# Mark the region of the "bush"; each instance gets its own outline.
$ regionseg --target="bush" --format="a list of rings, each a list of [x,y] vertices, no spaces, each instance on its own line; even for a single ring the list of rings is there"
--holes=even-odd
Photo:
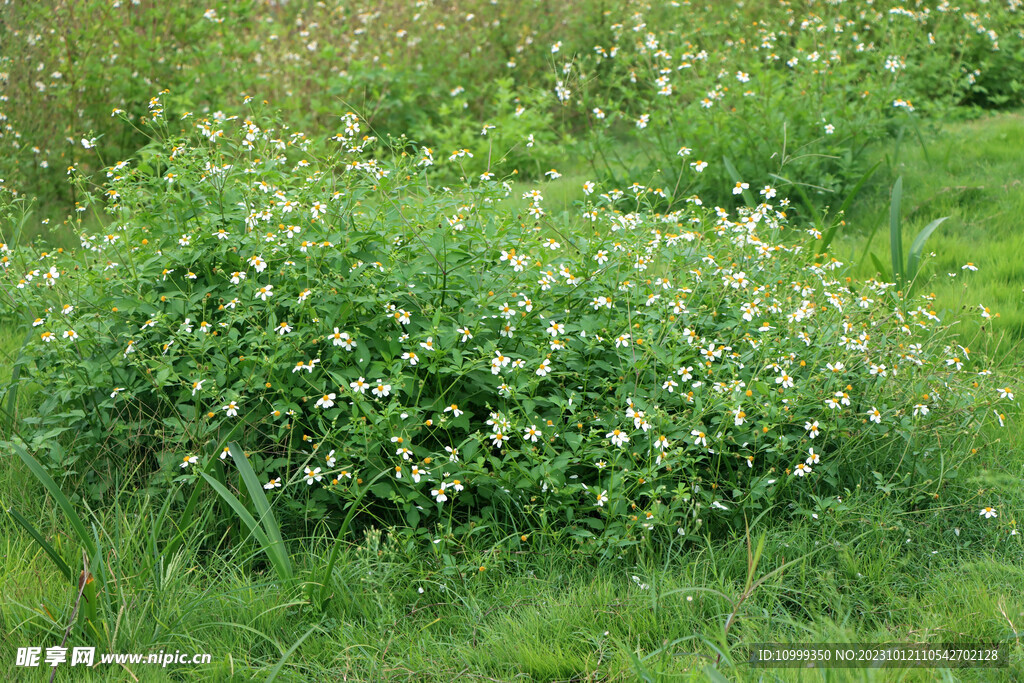
[[[864,147],[902,129],[904,110],[916,106],[944,117],[952,104],[1019,107],[1024,89],[1024,45],[1018,1],[888,10],[868,3],[816,3],[800,8],[788,3],[663,3],[648,7],[628,2],[575,2],[571,13],[553,13],[539,0],[510,7],[484,0],[463,3],[458,10],[444,3],[385,3],[373,11],[359,11],[342,3],[248,3],[215,9],[194,0],[166,5],[83,0],[79,3],[14,3],[4,9],[3,20],[12,28],[0,56],[0,175],[11,188],[47,199],[45,210],[59,216],[57,201],[70,210],[78,200],[62,182],[69,164],[89,174],[102,167],[80,141],[97,142],[114,158],[131,158],[146,141],[143,133],[110,117],[115,106],[138,123],[152,91],[168,89],[163,105],[173,121],[185,111],[207,116],[241,91],[285,108],[294,124],[326,131],[339,110],[359,110],[380,137],[406,135],[420,145],[444,152],[469,147],[477,157],[466,169],[477,174],[495,147],[507,154],[501,172],[534,179],[568,159],[590,166],[593,177],[616,186],[636,181],[664,189],[668,208],[680,209],[692,193],[729,207],[735,200],[729,189],[739,180],[755,185],[789,183],[806,190],[809,216],[841,203],[864,173]],[[709,163],[706,173],[695,175],[688,163],[701,159]],[[694,150],[691,159],[676,156],[682,146]],[[730,158],[738,177],[721,160]]]
[[[23,351],[19,384],[43,390],[38,416],[21,419],[19,437],[54,474],[99,497],[115,478],[132,477],[164,496],[175,482],[200,487],[199,470],[235,477],[225,443],[236,440],[288,519],[320,518],[370,486],[368,517],[427,530],[428,523],[511,532],[567,524],[573,534],[627,546],[647,534],[693,535],[702,525],[743,524],[743,517],[780,503],[807,516],[840,504],[843,491],[867,483],[923,503],[940,495],[1000,398],[983,361],[956,343],[925,300],[906,302],[892,284],[845,279],[841,262],[814,252],[820,233],[788,224],[785,201],[767,187],[756,206],[733,215],[693,199],[681,210],[660,215],[647,207],[659,198],[643,187],[580,189],[577,215],[546,215],[542,187],[527,193],[529,211],[517,214],[509,205],[510,184],[485,175],[453,188],[433,186],[425,152],[406,154],[407,140],[381,142],[363,134],[365,123],[347,113],[322,156],[313,140],[257,113],[197,120],[189,136],[166,138],[157,102],[149,127],[153,140],[137,160],[110,165],[103,188],[79,187],[112,224],[103,234],[81,229],[81,250],[38,253],[30,247],[6,246],[0,282],[33,332]],[[436,163],[457,170],[464,160],[456,153]]]

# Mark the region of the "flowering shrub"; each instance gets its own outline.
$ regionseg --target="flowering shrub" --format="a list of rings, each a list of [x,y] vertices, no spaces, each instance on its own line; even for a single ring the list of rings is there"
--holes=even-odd
[[[7,10],[11,36],[0,49],[0,177],[18,191],[76,202],[62,182],[67,165],[92,173],[93,154],[80,144],[99,142],[114,158],[130,158],[146,137],[111,118],[111,109],[123,109],[135,123],[146,116],[145,103],[152,91],[169,88],[168,112],[210,113],[235,92],[252,93],[289,109],[289,119],[305,126],[327,125],[341,102],[364,113],[376,130],[402,134],[435,151],[470,147],[474,174],[485,166],[495,138],[511,169],[536,179],[569,151],[590,161],[596,178],[621,186],[635,179],[662,189],[675,209],[693,192],[726,206],[733,182],[777,183],[770,173],[806,187],[814,203],[838,205],[865,170],[863,148],[884,134],[902,131],[915,107],[942,115],[952,104],[1011,107],[1024,103],[1024,37],[1019,0],[897,5],[858,2],[794,3],[698,3],[573,2],[573,13],[553,13],[538,0],[513,4],[474,0],[454,6],[426,1],[387,3],[360,11],[346,3],[249,3],[216,8],[191,0],[165,4],[85,0],[79,3],[18,3]],[[734,179],[721,158],[730,158],[740,177]],[[618,148],[623,139],[636,146],[624,154]],[[708,163],[702,175],[691,164]]]
[[[806,515],[838,503],[837,495],[862,482],[898,490],[917,502],[936,497],[973,446],[979,424],[999,419],[997,401],[1013,401],[1012,388],[998,388],[983,362],[950,337],[926,299],[910,303],[885,282],[851,282],[836,259],[814,256],[816,231],[791,226],[774,187],[755,188],[762,202],[735,215],[693,199],[671,214],[649,210],[652,192],[638,183],[622,188],[580,187],[577,214],[548,215],[542,186],[525,193],[530,210],[517,215],[505,201],[512,187],[487,172],[454,188],[432,186],[433,164],[458,170],[464,155],[386,154],[355,114],[344,115],[332,139],[319,142],[255,113],[193,120],[190,135],[166,137],[159,98],[153,99],[149,130],[154,139],[138,160],[111,164],[103,188],[80,187],[111,226],[97,233],[80,225],[81,250],[52,252],[4,246],[0,285],[33,331],[23,353],[20,384],[44,388],[38,416],[24,419],[21,437],[55,474],[85,483],[96,496],[114,476],[135,476],[158,491],[182,481],[200,485],[199,470],[233,472],[227,441],[237,441],[279,506],[297,516],[319,516],[370,486],[370,515],[415,527],[430,519],[534,527],[568,524],[575,534],[631,543],[648,532],[688,535],[705,523],[742,523],[743,513],[785,502]]]

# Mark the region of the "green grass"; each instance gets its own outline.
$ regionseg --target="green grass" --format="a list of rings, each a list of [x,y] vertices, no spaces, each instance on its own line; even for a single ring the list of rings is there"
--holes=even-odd
[[[959,325],[965,338],[973,339],[993,350],[1009,351],[1024,335],[1024,268],[1020,265],[1024,247],[1024,177],[1021,173],[1021,160],[1024,156],[1024,113],[1008,113],[946,126],[932,139],[926,139],[924,146],[904,141],[898,161],[892,149],[885,158],[892,166],[891,174],[903,176],[903,241],[906,249],[919,230],[936,218],[950,216],[925,245],[925,255],[934,252],[935,256],[925,260],[916,292],[935,293],[935,309],[945,321],[963,316]],[[874,190],[856,204],[848,217],[849,231],[836,238],[832,249],[837,256],[856,264],[853,275],[869,278],[876,270],[870,258],[862,259],[863,254],[874,252],[885,266],[890,263],[888,224],[888,186],[875,185]],[[1000,317],[986,320],[981,317],[979,305],[984,305]],[[977,273],[961,269],[968,261],[979,267]]]
[[[760,561],[751,567],[747,538],[715,538],[625,560],[597,560],[594,554],[557,530],[515,542],[448,548],[458,565],[444,565],[437,553],[392,544],[361,528],[342,545],[322,610],[309,603],[310,587],[317,596],[334,542],[324,531],[287,539],[296,583],[283,584],[256,543],[242,540],[213,509],[202,511],[194,534],[171,556],[153,558],[148,539],[169,540],[175,519],[155,529],[158,505],[134,491],[123,491],[103,510],[79,510],[104,546],[110,590],[101,652],[210,652],[214,663],[205,667],[128,665],[58,670],[57,680],[263,680],[280,664],[276,680],[435,681],[636,681],[708,680],[705,667],[715,663],[727,680],[840,681],[1006,681],[1024,679],[1024,534],[1008,534],[1024,515],[1024,428],[1019,415],[1007,415],[1008,427],[985,434],[976,456],[957,475],[950,498],[916,511],[878,490],[858,488],[822,519],[787,521],[784,509],[751,524],[751,543],[766,539]],[[924,268],[938,277],[919,291],[935,291],[937,311],[984,304],[1001,314],[992,327],[1010,349],[1024,332],[1021,255],[1024,251],[1024,187],[1016,180],[1024,153],[1024,116],[1006,115],[948,127],[926,147],[906,148],[893,169],[904,177],[905,242],[934,217],[953,215],[926,246],[937,254]],[[747,645],[767,641],[868,643],[959,640],[1006,640],[1015,654],[1010,670],[801,671],[794,669],[755,671],[743,663]],[[0,513],[0,658],[12,663],[16,647],[57,645],[70,621],[77,593],[8,513]],[[67,521],[17,458],[0,452],[0,509],[13,507],[32,522],[76,572],[82,564]],[[837,255],[860,257],[872,226],[880,227],[870,248],[887,264],[887,188],[866,195],[847,219],[852,229],[836,241]],[[23,339],[0,320],[0,377],[6,377]],[[585,176],[568,176],[547,187],[552,206],[569,206]],[[995,504],[999,518],[979,521],[978,508]],[[964,332],[980,333],[978,316],[969,310]],[[1021,370],[1020,356],[1003,358],[1000,370]],[[74,628],[67,645],[88,644],[80,629]],[[976,274],[958,270],[967,260],[979,265]],[[869,275],[873,269],[860,263],[855,272]]]
[[[562,539],[534,537],[517,548],[464,549],[468,567],[485,566],[486,572],[468,571],[464,577],[445,573],[430,554],[393,547],[372,533],[342,551],[329,606],[321,614],[305,605],[301,589],[285,589],[244,543],[232,551],[204,552],[194,540],[152,571],[144,569],[145,513],[142,502],[124,493],[123,506],[96,513],[95,522],[116,549],[109,559],[120,605],[106,651],[211,652],[214,663],[203,668],[174,667],[176,679],[243,680],[266,673],[305,632],[313,630],[282,668],[279,680],[515,680],[639,680],[700,680],[721,642],[724,621],[736,611],[721,669],[731,679],[750,680],[754,673],[744,664],[745,644],[774,641],[865,642],[1008,638],[1024,619],[1022,543],[978,529],[972,511],[944,510],[914,514],[871,492],[857,492],[847,501],[848,509],[814,523],[756,526],[751,532],[767,539],[757,579],[797,559],[763,583],[736,609],[748,572],[748,548],[743,538],[695,544],[624,566],[598,562]],[[68,620],[74,593],[8,519],[3,517],[1,585],[6,585],[1,633],[5,654],[29,643],[55,644]],[[319,535],[291,544],[297,575],[310,581],[327,562],[328,542]],[[63,522],[40,497],[25,494],[13,501],[52,538],[62,534]],[[98,669],[93,678],[58,676],[58,680],[159,680],[167,674],[140,667]],[[1017,662],[1011,672],[965,671],[952,680],[1005,680],[1024,673],[1016,643]],[[1,481],[7,505],[12,492],[33,490],[23,472],[7,467]],[[825,680],[894,680],[893,675],[834,671]],[[924,669],[901,673],[900,681],[934,681],[935,671]],[[802,680],[779,670],[781,680]]]
[[[993,439],[961,476],[964,490],[979,492],[977,501],[914,512],[875,491],[852,491],[843,508],[817,521],[759,522],[750,530],[754,541],[763,534],[767,542],[753,578],[772,575],[735,609],[749,572],[746,538],[708,540],[619,565],[614,559],[602,563],[564,536],[536,536],[512,545],[455,549],[464,576],[445,569],[432,553],[394,546],[362,531],[341,550],[327,606],[321,613],[308,606],[303,584],[318,581],[328,561],[331,543],[323,533],[288,541],[299,585],[283,587],[255,544],[222,545],[212,510],[198,525],[207,535],[190,538],[178,552],[147,569],[146,543],[155,510],[141,495],[122,490],[111,507],[85,515],[107,548],[113,602],[105,652],[209,652],[214,663],[204,667],[107,666],[90,672],[61,670],[56,680],[247,680],[264,676],[283,659],[278,680],[441,681],[455,680],[706,680],[703,671],[721,648],[723,623],[737,612],[719,668],[729,680],[857,681],[1010,680],[1023,675],[1024,536],[1009,537],[1005,525],[1024,511],[1024,462],[1017,447],[1024,439],[1019,426]],[[896,642],[959,639],[1011,641],[1016,660],[1010,670],[961,670],[945,674],[929,669],[878,672],[835,670],[815,676],[789,669],[758,672],[743,664],[747,644],[758,642]],[[58,643],[69,620],[76,593],[8,515],[0,515],[1,652],[10,659],[18,646]],[[0,472],[0,505],[19,509],[77,567],[68,525],[26,470],[8,461]],[[1001,517],[979,525],[976,507],[998,503]],[[75,629],[68,644],[86,644]],[[312,629],[293,654],[284,654]]]

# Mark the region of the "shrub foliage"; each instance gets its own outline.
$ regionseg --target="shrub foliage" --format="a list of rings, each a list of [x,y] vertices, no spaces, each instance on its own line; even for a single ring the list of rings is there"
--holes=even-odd
[[[37,415],[21,419],[20,437],[57,477],[80,482],[95,496],[125,472],[157,491],[201,485],[201,470],[236,479],[227,441],[238,442],[285,519],[318,518],[370,488],[366,517],[425,529],[432,523],[512,530],[560,526],[616,544],[630,544],[647,534],[692,535],[703,525],[734,524],[777,502],[807,516],[841,504],[843,491],[860,483],[898,491],[920,504],[938,497],[974,444],[980,424],[1000,418],[994,402],[1014,398],[995,386],[985,363],[953,339],[925,297],[910,301],[890,283],[849,280],[836,259],[817,253],[821,232],[789,222],[786,201],[770,186],[749,189],[759,201],[732,213],[691,196],[679,210],[659,213],[660,196],[645,186],[580,186],[572,212],[547,212],[543,186],[511,198],[512,185],[489,170],[470,176],[467,150],[441,155],[400,140],[378,141],[354,113],[339,118],[337,135],[318,141],[255,110],[192,120],[187,135],[171,134],[155,97],[146,129],[152,140],[135,159],[107,165],[102,188],[77,177],[84,209],[104,212],[102,231],[79,219],[80,249],[48,251],[5,244],[0,284],[31,332],[19,360],[21,389],[43,394]],[[454,176],[463,179],[449,188],[435,181]]]

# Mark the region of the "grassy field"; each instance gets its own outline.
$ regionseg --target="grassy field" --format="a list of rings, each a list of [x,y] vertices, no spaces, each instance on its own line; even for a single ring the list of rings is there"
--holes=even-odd
[[[979,339],[967,346],[995,346],[1018,360],[1021,356],[1019,341],[1024,337],[1024,275],[1019,256],[1024,250],[1024,233],[1020,216],[1024,215],[1024,181],[1019,166],[1024,144],[1024,115],[1009,113],[941,127],[937,135],[922,141],[904,141],[900,149],[889,148],[883,159],[890,167],[891,177],[904,176],[904,242],[908,245],[921,228],[936,218],[949,217],[929,239],[925,250],[934,254],[921,274],[920,289],[934,294],[936,308],[946,317],[963,316],[960,326],[965,339]],[[871,276],[877,272],[871,259],[863,256],[874,252],[885,266],[891,262],[888,234],[888,186],[878,186],[849,213],[849,229],[836,240],[835,252],[855,265],[854,275]],[[986,320],[979,314],[982,304],[999,316]],[[963,270],[966,263],[973,263],[979,271]],[[867,235],[875,235],[869,247]]]
[[[88,511],[87,519],[109,552],[109,568],[116,578],[110,652],[210,652],[212,665],[175,668],[175,679],[244,680],[271,675],[279,680],[448,681],[457,679],[575,681],[593,680],[979,681],[1012,680],[1023,677],[1024,537],[1010,534],[1024,510],[1024,432],[1016,419],[1006,429],[984,435],[984,446],[959,474],[963,491],[977,491],[973,498],[917,511],[882,492],[858,489],[817,521],[752,520],[748,537],[713,539],[627,564],[602,562],[559,531],[532,535],[515,546],[459,546],[449,549],[478,571],[457,572],[434,556],[368,533],[342,552],[340,590],[321,614],[309,609],[303,590],[283,588],[252,545],[223,545],[212,511],[196,527],[213,530],[187,541],[175,555],[142,572],[157,504],[137,493],[122,490],[111,507]],[[938,307],[987,305],[1002,314],[980,343],[1002,333],[1008,365],[1020,367],[1020,218],[1024,204],[1024,186],[1013,180],[1014,163],[1024,151],[1021,116],[1012,114],[947,126],[938,137],[906,149],[895,167],[906,179],[908,232],[940,215],[954,216],[929,244]],[[747,647],[756,642],[900,642],[931,639],[1008,642],[1015,659],[1010,669],[797,672],[791,669],[757,671],[745,663]],[[1,640],[5,654],[24,644],[60,640],[76,599],[39,548],[7,514],[0,517]],[[46,538],[60,538],[67,522],[20,463],[0,469],[0,502],[35,521]],[[836,253],[875,250],[886,263],[884,227],[868,245],[865,232],[885,221],[888,196],[881,184],[854,207]],[[330,551],[327,533],[314,528],[306,538],[291,540],[291,553],[303,585],[318,582]],[[140,665],[112,665],[89,676],[61,669],[56,680],[165,680],[168,672]],[[977,508],[999,501],[999,532],[979,529]],[[6,374],[22,340],[5,326],[0,346]],[[977,273],[959,270],[969,260],[979,266]]]
[[[54,667],[53,681],[887,682],[1024,681],[1024,107],[1024,37],[1019,0],[964,0],[961,7],[863,2],[638,2],[633,0],[394,2],[162,3],[79,0],[6,4],[0,11],[0,475],[0,665],[10,680],[46,680],[51,667],[14,667],[25,647],[92,647],[103,653],[209,655],[208,663],[160,665],[133,661]],[[922,643],[1001,644],[1005,668],[758,669],[747,661],[758,643]]]
[[[950,640],[1003,640],[1017,632],[1011,650],[1019,655],[1019,624],[1024,616],[1022,550],[1018,537],[997,540],[970,530],[975,512],[940,508],[922,514],[892,506],[882,495],[857,492],[846,501],[848,507],[815,523],[753,526],[753,543],[766,538],[760,563],[751,568],[746,539],[719,540],[619,568],[600,565],[562,538],[535,536],[513,553],[466,547],[467,560],[484,568],[474,575],[454,577],[430,557],[389,546],[371,534],[344,553],[340,564],[346,593],[337,595],[323,616],[304,611],[303,594],[286,591],[244,551],[210,554],[188,545],[152,573],[139,574],[151,508],[136,499],[95,515],[93,520],[115,552],[110,559],[121,605],[110,651],[211,652],[214,665],[194,670],[178,667],[176,676],[246,681],[282,663],[279,680],[514,680],[525,675],[527,680],[700,680],[718,652],[724,656],[717,668],[730,680],[756,680],[762,676],[745,665],[746,646],[759,642],[914,642],[938,636]],[[74,597],[23,533],[4,520],[4,638],[8,646],[53,639],[63,632]],[[965,475],[991,498],[996,491],[1006,510],[1020,509],[1020,458],[998,457]],[[22,472],[4,474],[5,504],[18,492],[20,510],[44,522],[44,533],[57,534],[63,525]],[[327,561],[326,539],[315,536],[292,545],[300,576],[312,581]],[[823,680],[936,680],[938,671],[923,669],[894,672],[830,671]],[[1011,680],[1022,672],[1018,659],[1008,671],[977,670],[942,674],[946,680]],[[138,666],[98,672],[94,680],[160,680],[164,675]],[[797,676],[776,670],[781,680],[822,680],[822,675]]]

